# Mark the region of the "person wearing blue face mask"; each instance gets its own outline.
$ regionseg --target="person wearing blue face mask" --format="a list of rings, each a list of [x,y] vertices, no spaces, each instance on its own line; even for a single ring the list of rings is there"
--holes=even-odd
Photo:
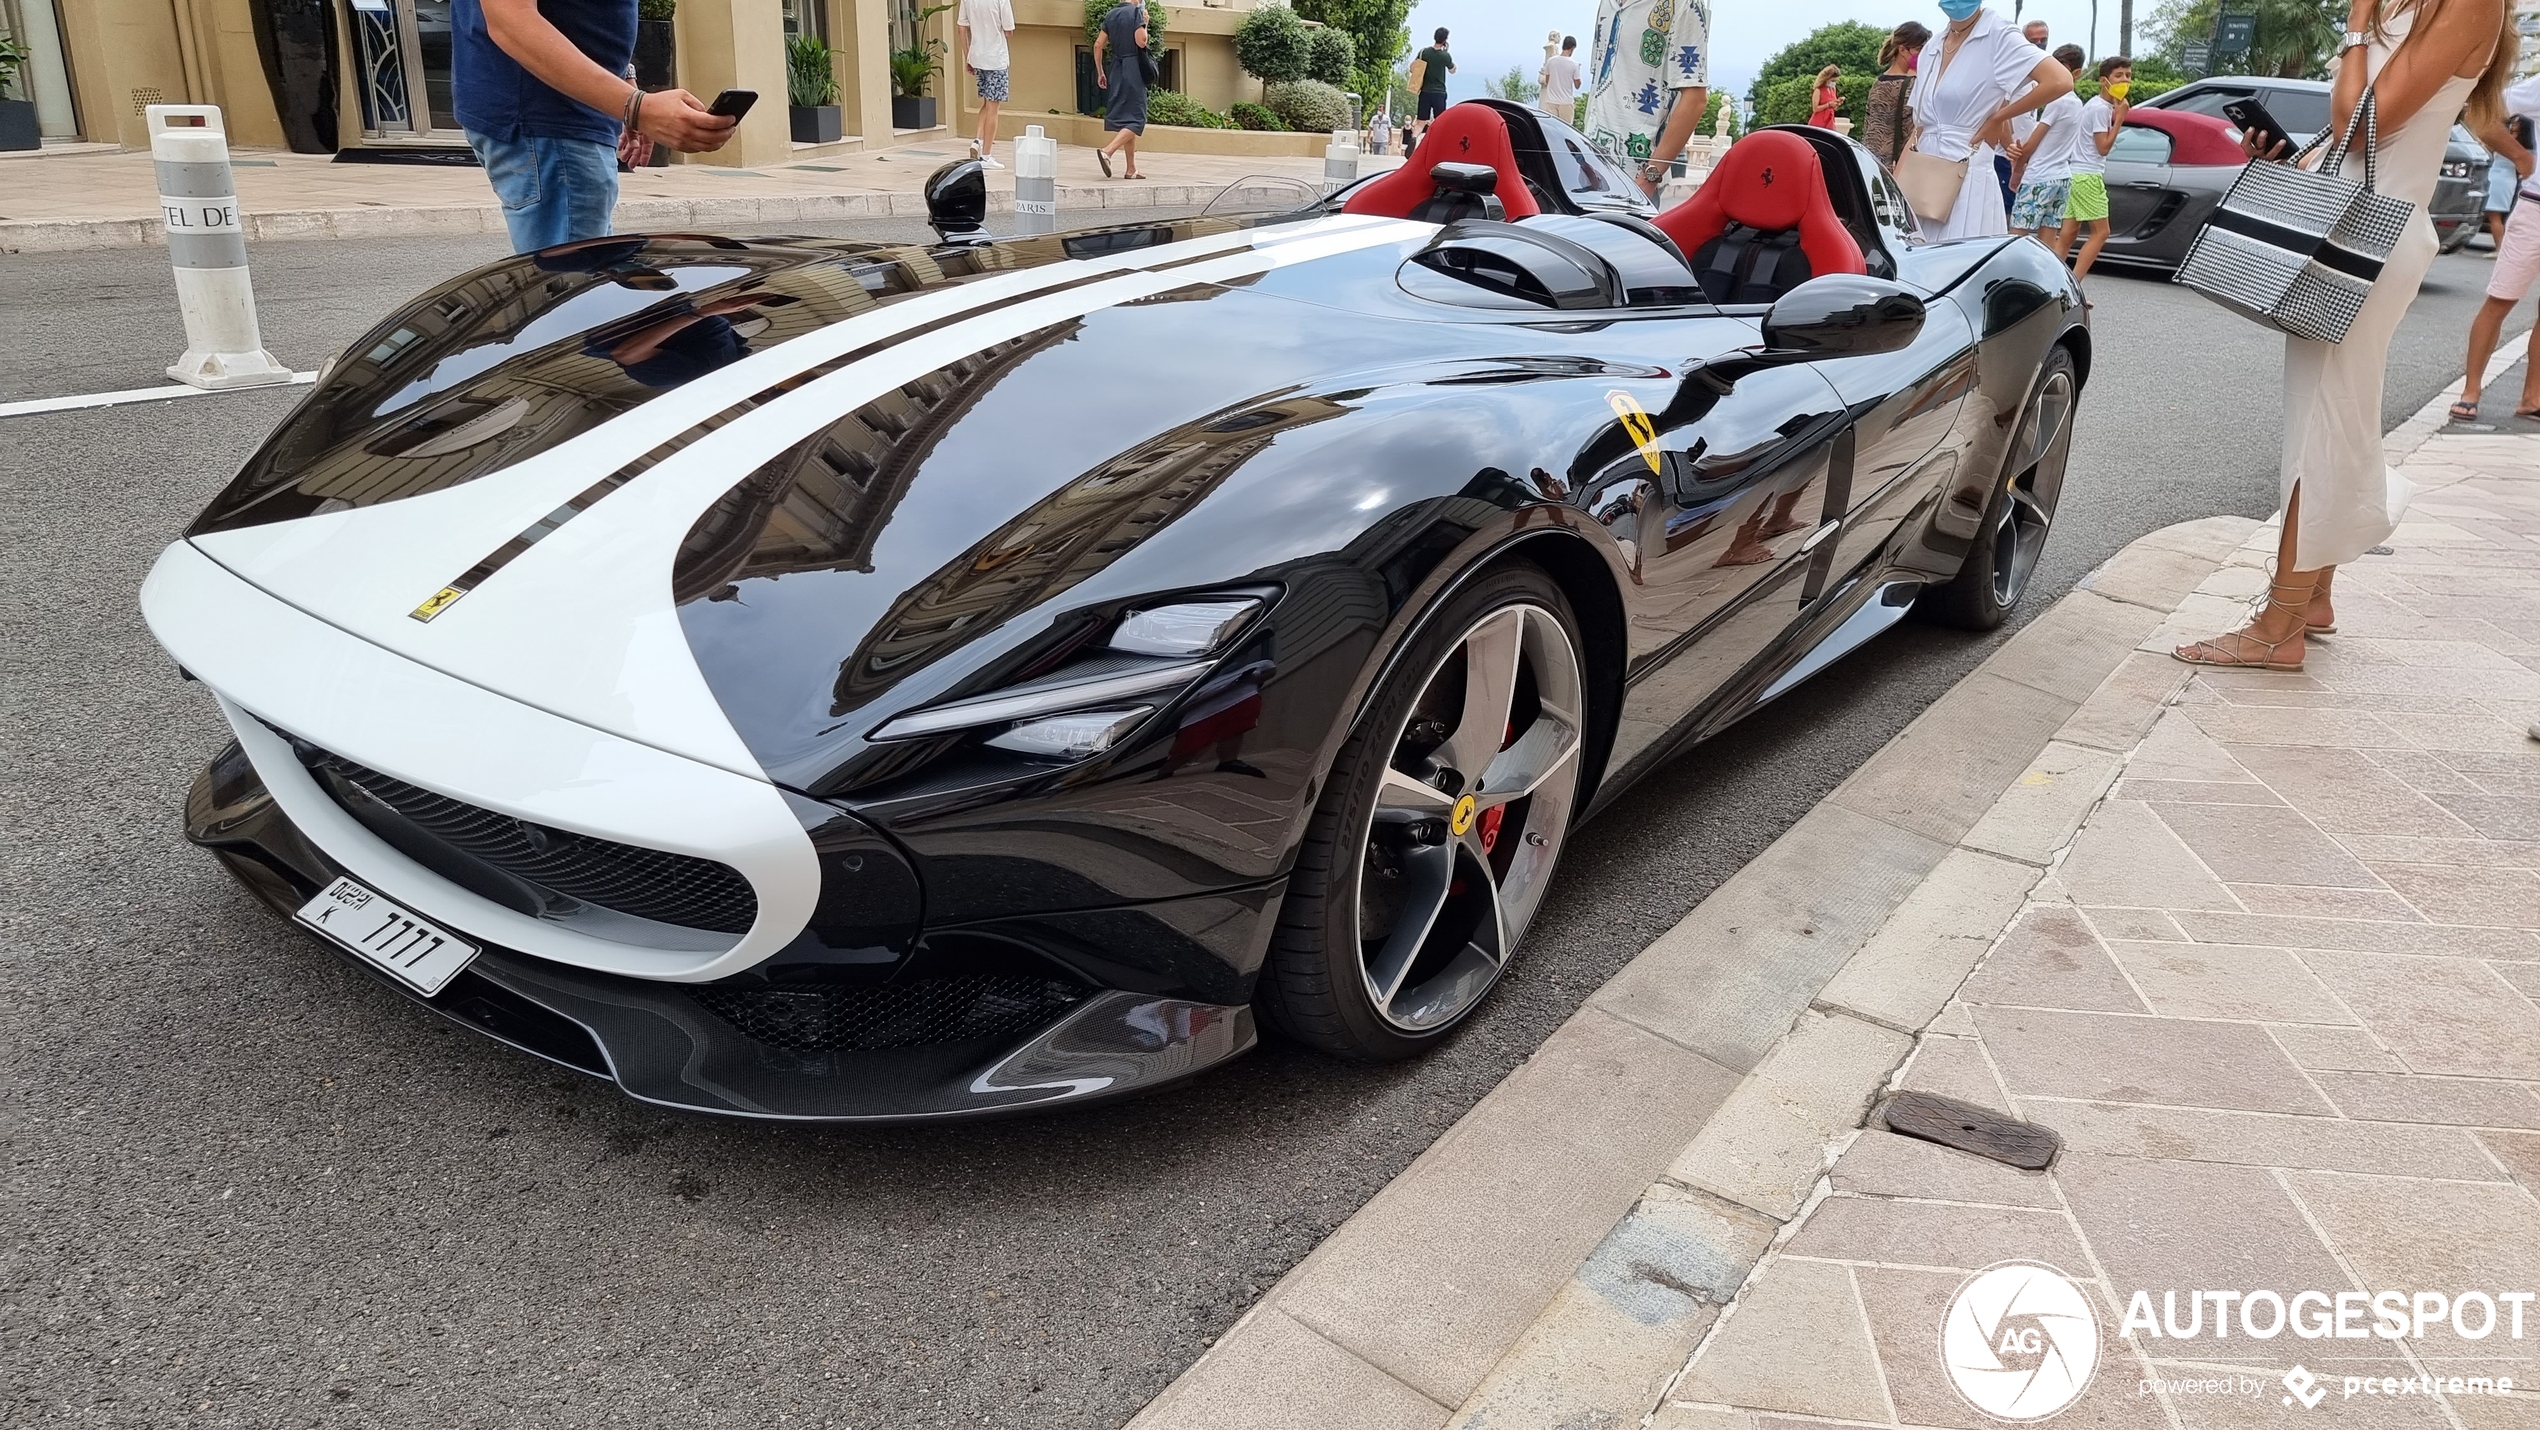
[[[1896,166],[1896,175],[1927,236],[1942,239],[2008,235],[2008,214],[1993,172],[1993,157],[2009,144],[2012,117],[2033,112],[2072,90],[2072,74],[1978,0],[1939,0],[1948,25],[1925,44],[1910,102],[1915,128]]]

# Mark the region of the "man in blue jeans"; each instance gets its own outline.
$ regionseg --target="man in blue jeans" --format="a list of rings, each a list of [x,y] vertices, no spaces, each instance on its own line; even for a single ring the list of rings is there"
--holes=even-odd
[[[683,89],[645,93],[629,79],[637,21],[637,0],[456,0],[452,7],[454,100],[457,117],[499,197],[515,252],[610,235],[621,148],[640,161],[657,141],[683,152],[712,151],[726,143],[738,121],[714,115]]]

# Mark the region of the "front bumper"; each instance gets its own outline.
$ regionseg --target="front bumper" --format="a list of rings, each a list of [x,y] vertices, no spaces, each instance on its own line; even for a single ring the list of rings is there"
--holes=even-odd
[[[809,1122],[900,1121],[1013,1113],[1140,1093],[1180,1079],[1249,1050],[1256,1038],[1251,1008],[1113,989],[1093,990],[1045,1025],[1022,1035],[970,1038],[870,1051],[810,1051],[758,1041],[702,1002],[717,984],[672,983],[593,972],[491,945],[436,995],[426,998],[312,932],[309,936],[390,988],[443,1015],[549,1061],[614,1082],[639,1101],[716,1115]],[[347,871],[301,834],[234,748],[198,778],[187,800],[187,837],[211,851],[264,902],[287,915]]]

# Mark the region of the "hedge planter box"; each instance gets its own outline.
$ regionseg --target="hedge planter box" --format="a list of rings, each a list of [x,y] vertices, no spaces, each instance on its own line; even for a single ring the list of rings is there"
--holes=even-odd
[[[913,97],[895,96],[892,100],[891,122],[894,128],[903,130],[930,129],[937,126],[937,99],[932,96]]]
[[[40,135],[35,104],[27,100],[0,100],[0,151],[39,149]]]
[[[842,140],[842,107],[835,104],[815,107],[789,106],[789,116],[792,142],[799,144],[833,144]]]

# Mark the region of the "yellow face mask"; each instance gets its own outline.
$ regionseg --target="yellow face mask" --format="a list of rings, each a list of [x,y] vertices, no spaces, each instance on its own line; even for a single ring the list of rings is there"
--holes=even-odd
[[[2112,102],[2123,100],[2130,88],[2130,80],[2112,80],[2104,86],[2103,92]]]

